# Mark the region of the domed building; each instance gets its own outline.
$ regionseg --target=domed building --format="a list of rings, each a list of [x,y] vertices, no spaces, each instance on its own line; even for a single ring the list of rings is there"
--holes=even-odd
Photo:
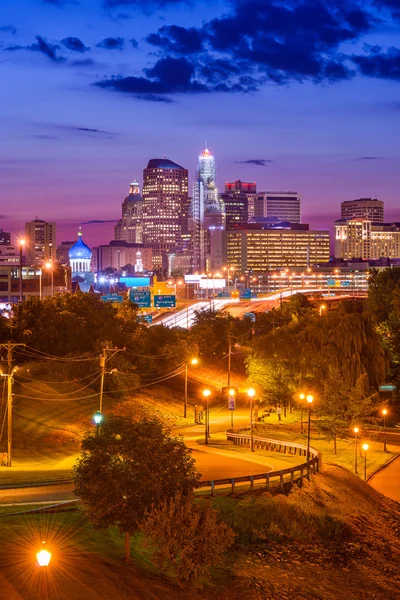
[[[77,241],[70,249],[68,253],[70,266],[72,273],[72,277],[81,277],[84,279],[88,279],[88,274],[91,273],[91,267],[92,251],[83,241],[81,228],[79,228]]]

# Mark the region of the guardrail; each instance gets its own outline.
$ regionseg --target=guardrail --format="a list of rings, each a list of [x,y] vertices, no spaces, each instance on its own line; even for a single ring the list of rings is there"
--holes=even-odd
[[[250,490],[254,489],[254,482],[265,480],[265,486],[267,491],[271,491],[271,483],[277,480],[279,489],[283,491],[286,485],[301,484],[304,478],[310,479],[311,473],[315,474],[320,471],[321,463],[321,456],[316,449],[310,447],[309,451],[313,458],[303,463],[286,469],[253,475],[216,480],[204,481],[200,483],[199,489],[210,487],[212,496],[214,496],[216,491],[216,486],[231,486],[232,494],[235,494],[237,484],[250,483]],[[253,435],[253,443],[255,448],[301,456],[306,456],[307,452],[307,447],[301,444],[290,442],[276,440]],[[237,445],[250,446],[250,434],[244,433],[249,431],[248,427],[238,429],[230,429],[226,431],[227,439]]]

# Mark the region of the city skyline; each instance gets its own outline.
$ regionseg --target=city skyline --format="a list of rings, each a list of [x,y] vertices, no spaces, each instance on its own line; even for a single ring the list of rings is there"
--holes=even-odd
[[[256,0],[223,2],[146,2],[114,0],[94,1],[21,0],[17,5],[6,1],[0,9],[0,58],[4,81],[1,124],[3,144],[0,154],[0,212],[3,229],[22,235],[25,221],[35,218],[58,222],[59,240],[74,239],[79,224],[83,225],[89,245],[113,238],[113,228],[120,215],[120,206],[130,182],[135,178],[142,184],[141,173],[149,159],[165,157],[189,169],[189,190],[195,177],[197,157],[206,141],[217,162],[217,187],[221,191],[226,180],[256,181],[258,190],[292,190],[302,194],[302,219],[313,227],[331,227],[340,214],[340,202],[360,197],[376,197],[385,202],[386,221],[397,219],[399,154],[398,47],[399,18],[393,2],[347,3],[347,8],[317,1],[297,3],[262,2]],[[243,17],[243,5],[261,17],[249,25]],[[241,44],[246,37],[252,44],[245,53]],[[280,40],[279,57],[272,41]],[[277,20],[280,10],[286,19]],[[87,225],[86,221],[107,221]],[[230,24],[231,37],[225,34]]]

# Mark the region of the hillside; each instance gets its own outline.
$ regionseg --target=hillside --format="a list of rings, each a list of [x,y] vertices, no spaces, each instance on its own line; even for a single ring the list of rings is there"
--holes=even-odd
[[[398,567],[400,556],[398,537],[400,530],[400,508],[398,504],[385,498],[342,468],[329,466],[301,489],[296,488],[287,496],[262,493],[242,495],[239,499],[221,498],[214,501],[220,512],[220,516],[234,527],[238,535],[235,546],[227,558],[225,568],[214,572],[211,584],[207,584],[201,593],[191,588],[179,589],[172,578],[158,574],[151,566],[146,548],[136,540],[133,552],[134,562],[128,567],[122,563],[123,539],[113,530],[102,532],[94,531],[78,513],[58,515],[31,515],[2,518],[0,560],[3,575],[10,586],[6,600],[39,600],[41,596],[37,589],[37,575],[33,566],[34,543],[39,531],[52,539],[55,554],[47,600],[93,600],[100,598],[126,600],[181,599],[228,600],[352,600],[398,600],[400,580]]]

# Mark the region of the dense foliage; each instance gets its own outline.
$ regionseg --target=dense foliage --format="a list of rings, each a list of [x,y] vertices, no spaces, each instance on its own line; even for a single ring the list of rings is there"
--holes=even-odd
[[[195,467],[195,462],[181,438],[172,437],[156,419],[136,421],[131,417],[110,414],[101,429],[100,435],[89,434],[82,440],[82,454],[74,469],[75,492],[80,499],[85,513],[95,528],[99,529],[116,526],[123,532],[131,534],[136,531],[146,512],[153,507],[157,507],[163,500],[172,498],[180,491],[184,497],[192,492],[198,481],[199,475]]]

